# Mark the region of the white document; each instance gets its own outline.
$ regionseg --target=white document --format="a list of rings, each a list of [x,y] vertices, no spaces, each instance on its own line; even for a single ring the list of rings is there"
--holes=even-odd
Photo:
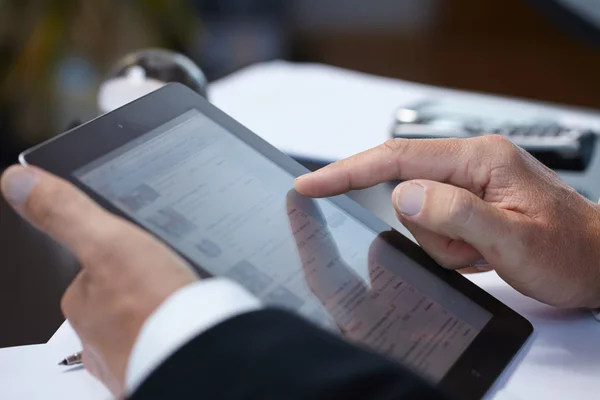
[[[60,342],[56,345],[48,344],[15,347],[0,349],[0,398],[13,400],[50,399],[75,399],[98,400],[111,399],[112,395],[100,382],[93,377],[81,366],[64,367],[56,364],[67,355],[63,349],[77,349],[79,345],[79,340],[72,342]]]
[[[326,161],[334,161],[378,145],[390,138],[390,129],[395,111],[402,106],[408,106],[423,100],[450,98],[457,101],[486,101],[508,110],[550,113],[562,123],[585,126],[600,129],[600,115],[564,107],[549,106],[539,103],[447,89],[389,78],[375,76],[334,67],[314,64],[296,64],[280,61],[276,61],[247,68],[211,85],[209,89],[209,100],[214,104],[282,151],[293,156]]]
[[[214,104],[282,151],[290,155],[328,161],[340,159],[382,143],[389,137],[388,133],[394,110],[404,102],[411,103],[425,97],[427,93],[427,86],[404,82],[321,65],[297,64],[282,62],[272,62],[251,67],[213,84],[209,89],[209,100]]]

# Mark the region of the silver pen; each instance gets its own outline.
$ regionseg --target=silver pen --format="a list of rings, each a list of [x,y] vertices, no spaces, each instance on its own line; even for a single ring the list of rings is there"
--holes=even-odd
[[[67,366],[77,365],[82,363],[82,352],[78,352],[68,356],[58,363],[58,365],[62,365]]]

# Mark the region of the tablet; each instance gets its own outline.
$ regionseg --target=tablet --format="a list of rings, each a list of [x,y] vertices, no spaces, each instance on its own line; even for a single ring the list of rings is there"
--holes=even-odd
[[[481,398],[531,334],[533,328],[525,319],[454,271],[445,270],[434,262],[422,249],[346,196],[314,200],[300,195],[293,190],[294,178],[309,171],[267,143],[189,89],[179,84],[170,84],[121,108],[93,120],[23,153],[20,162],[35,165],[73,182],[105,208],[132,221],[156,236],[188,260],[201,276],[225,276],[237,281],[266,304],[291,310],[353,342],[369,347],[409,367],[450,394],[466,399]]]

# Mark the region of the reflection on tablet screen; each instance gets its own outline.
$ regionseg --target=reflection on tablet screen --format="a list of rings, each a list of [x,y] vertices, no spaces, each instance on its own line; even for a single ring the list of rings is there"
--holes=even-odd
[[[267,304],[291,309],[327,328],[341,333],[351,340],[360,342],[407,364],[432,380],[439,381],[491,318],[491,314],[420,266],[386,241],[381,232],[374,232],[327,199],[311,200],[292,191],[294,177],[245,143],[197,111],[191,110],[183,115],[77,170],[74,176],[211,274],[228,277],[239,282]]]

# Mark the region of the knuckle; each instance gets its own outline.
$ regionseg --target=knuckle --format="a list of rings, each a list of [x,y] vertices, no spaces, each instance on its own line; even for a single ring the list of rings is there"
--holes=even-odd
[[[485,145],[489,147],[493,152],[500,155],[503,159],[512,160],[517,159],[521,157],[521,152],[520,148],[507,138],[504,136],[496,134],[481,137],[482,141],[485,141]]]
[[[383,148],[391,152],[396,153],[404,150],[409,144],[409,139],[399,138],[393,138],[385,141],[382,145]]]
[[[471,197],[465,195],[456,189],[449,200],[447,214],[445,222],[447,226],[463,226],[468,224],[473,212],[473,202]]]
[[[495,134],[489,134],[491,135],[487,135],[477,138],[473,139],[476,140],[489,143],[491,145],[499,146],[503,146],[512,145],[512,142],[504,136],[503,135]]]

